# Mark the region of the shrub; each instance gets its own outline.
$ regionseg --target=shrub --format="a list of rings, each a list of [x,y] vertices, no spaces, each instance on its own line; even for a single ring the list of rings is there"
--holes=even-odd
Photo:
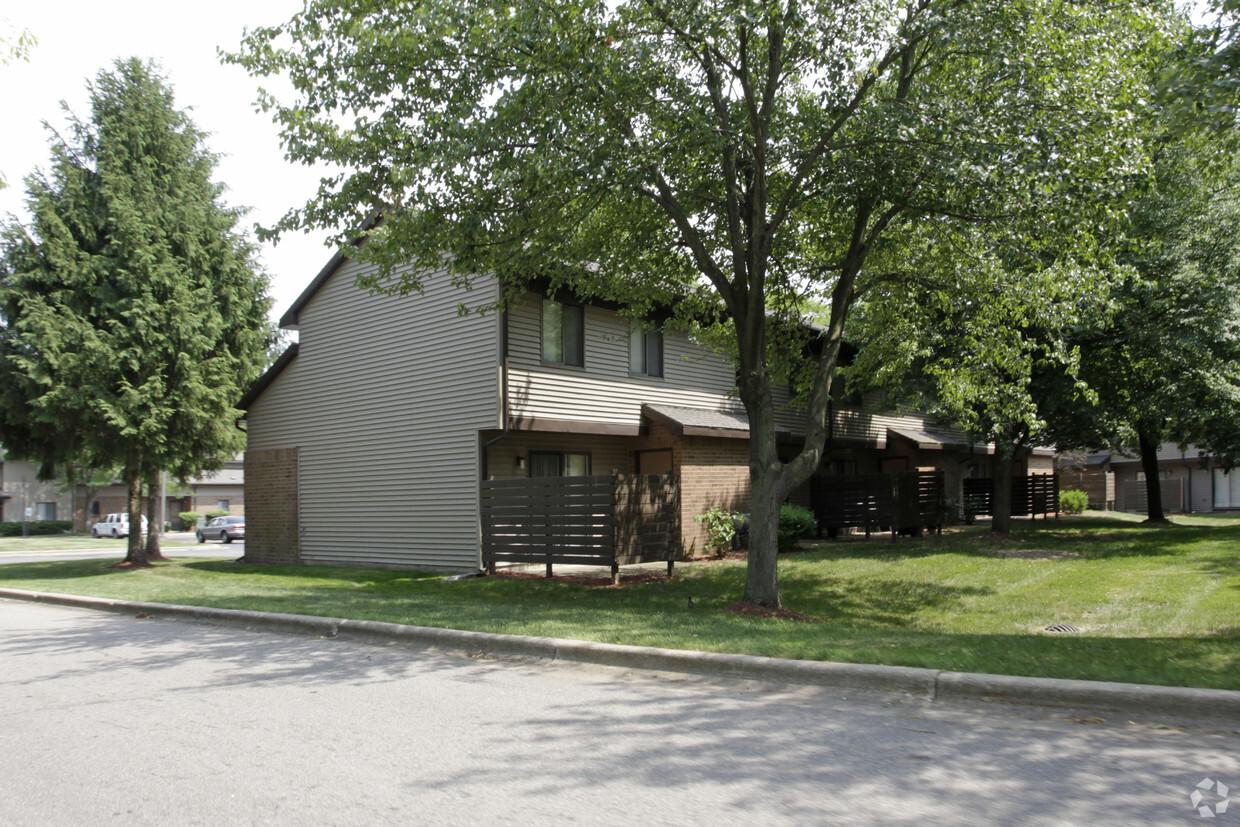
[[[208,511],[205,515],[206,519],[210,520],[221,516],[225,516],[229,514],[228,510],[215,509]]]
[[[201,515],[197,512],[191,511],[186,511],[178,514],[182,530],[190,530],[196,527],[197,521]]]
[[[1069,514],[1081,514],[1088,506],[1088,498],[1087,493],[1081,490],[1069,489],[1060,492],[1060,511]]]
[[[718,507],[713,507],[704,513],[694,517],[695,521],[706,525],[708,536],[706,546],[720,558],[724,557],[731,548],[737,533],[737,520],[743,516],[739,513],[725,510]]]
[[[801,506],[786,504],[780,508],[778,535],[778,551],[785,552],[792,550],[795,546],[798,540],[814,535],[817,530],[816,519],[812,511]]]
[[[54,520],[46,521],[32,521],[25,523],[27,534],[31,536],[42,535],[52,535],[68,533],[74,529],[72,521]],[[7,522],[0,524],[0,536],[23,536],[23,522]]]

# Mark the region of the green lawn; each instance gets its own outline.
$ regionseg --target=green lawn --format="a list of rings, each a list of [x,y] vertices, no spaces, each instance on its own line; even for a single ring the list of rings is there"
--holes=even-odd
[[[679,567],[675,578],[608,589],[553,581],[486,578],[449,582],[429,574],[356,568],[247,566],[225,561],[180,561],[141,571],[113,571],[97,560],[0,566],[0,586],[120,598],[380,620],[421,625],[796,658],[918,666],[952,670],[1240,689],[1240,516],[1185,517],[1169,528],[1148,528],[1131,516],[1095,515],[1019,523],[1012,539],[992,540],[981,527],[892,544],[885,538],[822,543],[817,549],[780,558],[781,594],[785,607],[818,619],[811,623],[751,617],[724,611],[742,597],[744,563],[724,562]],[[1040,630],[1054,622],[1076,625],[1080,634],[1049,634]]]

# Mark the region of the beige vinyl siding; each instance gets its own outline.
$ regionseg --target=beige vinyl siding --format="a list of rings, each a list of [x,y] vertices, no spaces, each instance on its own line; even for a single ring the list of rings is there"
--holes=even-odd
[[[38,520],[38,503],[55,503],[55,520],[75,520],[74,490],[61,490],[60,481],[43,481],[38,479],[38,464],[25,461],[0,459],[0,492],[9,495],[10,499],[0,501],[4,521],[17,522]],[[31,508],[31,517],[25,518],[25,508]],[[88,519],[88,525],[95,521]]]
[[[833,404],[834,425],[832,432],[835,438],[845,440],[860,440],[881,445],[886,441],[889,428],[930,429],[937,433],[950,436],[962,442],[970,441],[965,431],[934,422],[928,415],[915,411],[906,411],[884,405],[881,394],[873,393],[864,395],[860,405],[850,405],[837,402]],[[786,386],[775,386],[772,393],[776,407],[776,423],[794,435],[802,436],[806,433],[805,408],[792,401]]]
[[[660,378],[631,375],[629,357],[629,321],[612,311],[590,306],[585,307],[585,365],[580,368],[543,365],[541,359],[540,297],[528,295],[509,309],[509,410],[514,417],[640,425],[642,403],[677,405],[715,410],[743,410],[734,393],[735,381],[733,368],[727,360],[696,345],[683,332],[667,331],[664,337],[664,376]]]
[[[498,314],[458,316],[458,301],[475,308],[493,302],[496,294],[492,283],[468,293],[451,287],[446,277],[429,278],[424,293],[404,297],[372,296],[353,285],[361,264],[346,261],[301,310],[299,354],[248,411],[249,450],[298,447],[301,557],[307,563],[470,569],[479,566],[478,522],[479,431],[499,424]]]
[[[510,411],[514,417],[639,425],[642,403],[675,405],[713,410],[744,411],[735,393],[735,371],[729,360],[696,344],[684,332],[666,331],[664,338],[664,378],[633,376],[629,368],[629,320],[608,309],[585,307],[585,366],[580,368],[543,365],[541,359],[540,296],[528,295],[509,309]],[[884,408],[880,394],[868,394],[860,406],[835,405],[835,436],[884,443],[889,427],[933,428],[966,440],[964,433],[932,424],[924,414]],[[796,436],[805,435],[805,410],[792,402],[786,386],[773,387],[777,425]]]

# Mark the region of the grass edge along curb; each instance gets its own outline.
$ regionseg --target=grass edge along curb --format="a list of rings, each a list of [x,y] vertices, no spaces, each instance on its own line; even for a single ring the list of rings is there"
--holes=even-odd
[[[756,680],[770,680],[846,689],[897,692],[931,701],[994,702],[1016,705],[1098,710],[1240,725],[1240,691],[1109,682],[953,672],[914,667],[812,661],[613,644],[542,637],[499,634],[348,619],[130,601],[0,588],[0,597],[118,613],[132,613],[330,638],[349,638],[372,643],[402,642],[460,654],[515,656]]]

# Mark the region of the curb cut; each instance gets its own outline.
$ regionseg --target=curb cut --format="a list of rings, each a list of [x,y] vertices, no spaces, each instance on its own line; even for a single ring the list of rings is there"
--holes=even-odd
[[[121,613],[136,614],[321,637],[351,639],[368,643],[405,643],[458,654],[508,656],[752,680],[764,680],[838,688],[900,693],[934,702],[989,702],[1020,706],[1099,710],[1138,716],[1157,716],[1164,724],[1167,720],[1202,721],[1240,727],[1240,691],[954,672],[926,668],[813,661],[636,646],[518,635],[507,635],[370,621],[141,602],[0,588],[0,598]]]

